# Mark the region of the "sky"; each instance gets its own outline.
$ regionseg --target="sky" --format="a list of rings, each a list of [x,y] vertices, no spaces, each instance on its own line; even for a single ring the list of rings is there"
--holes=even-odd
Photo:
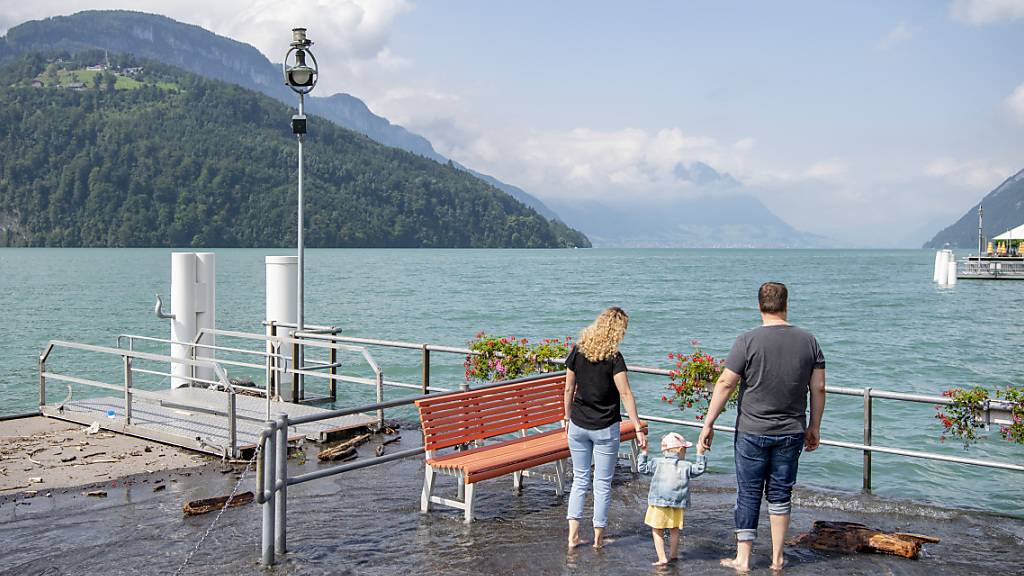
[[[672,2],[401,0],[173,0],[0,0],[0,33],[22,21],[90,9],[126,8],[163,14],[251,44],[276,63],[283,57],[291,26],[306,26],[322,69],[316,95],[346,92],[363,99],[374,112],[427,137],[441,154],[518,186],[549,203],[750,194],[796,228],[858,246],[919,245],[1024,165],[1024,0],[705,2]],[[679,180],[677,167],[699,162],[735,178],[741,186],[707,188]]]

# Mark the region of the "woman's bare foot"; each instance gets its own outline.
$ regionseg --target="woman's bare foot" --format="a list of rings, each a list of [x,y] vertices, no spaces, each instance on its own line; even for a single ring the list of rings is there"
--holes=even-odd
[[[655,562],[654,563],[653,561],[652,566],[665,566],[667,565],[669,561],[667,560],[660,560]]]
[[[593,545],[593,549],[600,549],[606,546],[615,542],[615,538],[609,538],[603,537],[599,539],[596,539]]]
[[[745,564],[742,564],[734,558],[726,558],[720,560],[720,564],[725,567],[733,568],[735,570],[740,573],[745,573],[749,572],[749,566]]]
[[[774,572],[781,572],[784,568],[786,564],[785,560],[784,559],[780,562],[771,564],[770,569]]]
[[[573,539],[569,539],[568,544],[568,549],[574,549],[589,542],[582,540],[578,538]]]

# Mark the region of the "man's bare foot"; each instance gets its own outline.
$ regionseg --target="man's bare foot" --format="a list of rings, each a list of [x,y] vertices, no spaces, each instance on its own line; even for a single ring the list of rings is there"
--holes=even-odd
[[[725,567],[733,568],[735,570],[740,573],[746,573],[750,571],[748,565],[739,563],[735,558],[726,558],[720,560],[720,564]]]

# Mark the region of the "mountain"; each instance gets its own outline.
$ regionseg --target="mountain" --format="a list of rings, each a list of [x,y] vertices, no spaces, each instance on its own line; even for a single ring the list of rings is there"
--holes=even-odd
[[[271,98],[233,84],[209,80],[167,65],[122,54],[109,55],[113,69],[98,72],[87,67],[105,60],[104,52],[77,51],[75,56],[55,59],[36,53],[21,54],[0,68],[0,245],[41,246],[292,246],[295,234],[296,142],[283,118],[291,116],[287,107]],[[559,222],[552,222],[495,188],[454,167],[378,143],[358,133],[322,121],[306,145],[305,195],[308,211],[307,244],[312,247],[558,247],[589,246],[587,239]]]
[[[1011,228],[1024,224],[1024,169],[1009,178],[982,199],[979,204],[974,205],[956,222],[940,231],[929,241],[924,244],[923,248],[934,249],[948,247],[977,249],[978,235],[978,206],[984,207],[983,235],[989,239]]]
[[[834,242],[826,238],[796,230],[777,217],[755,197],[739,193],[724,195],[720,193],[658,201],[654,203],[635,199],[627,199],[617,202],[580,201],[555,205],[556,209],[572,221],[584,223],[581,228],[596,247],[676,248],[819,248],[832,246]]]
[[[77,51],[95,49],[119,53],[127,53],[173,66],[212,79],[236,84],[265,94],[294,107],[296,100],[295,94],[283,84],[280,65],[272,63],[254,47],[210,32],[198,26],[181,23],[165,16],[129,11],[83,11],[70,16],[61,16],[23,23],[8,30],[5,42],[0,42],[0,59],[5,53]],[[349,94],[340,93],[325,97],[313,96],[307,98],[307,113],[322,116],[346,128],[359,132],[384,145],[399,148],[445,164],[449,160],[435,151],[428,140],[371,112],[363,101]],[[538,199],[520,189],[459,165],[468,172],[507,193],[548,218],[556,218],[555,214]]]

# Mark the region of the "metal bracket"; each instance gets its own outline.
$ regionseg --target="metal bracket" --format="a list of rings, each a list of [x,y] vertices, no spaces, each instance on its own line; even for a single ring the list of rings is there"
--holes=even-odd
[[[154,312],[157,318],[162,319],[175,319],[175,314],[169,314],[164,312],[162,306],[162,299],[159,293],[156,296],[156,300],[154,308]]]

